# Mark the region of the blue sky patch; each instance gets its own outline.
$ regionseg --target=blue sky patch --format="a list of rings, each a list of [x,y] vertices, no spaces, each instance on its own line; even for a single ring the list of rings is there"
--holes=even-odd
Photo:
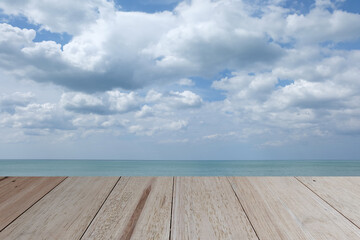
[[[213,82],[214,81],[219,79],[208,79],[200,77],[188,77],[196,84],[193,88],[194,91],[198,94],[206,101],[212,102],[215,101],[221,101],[225,99],[226,98],[224,92],[225,91],[215,89],[211,87],[211,86]]]
[[[347,50],[359,50],[360,48],[360,41],[356,40],[358,41],[341,42],[336,44],[331,47],[332,49]]]
[[[165,11],[172,11],[177,5],[177,4],[182,1],[176,0],[163,0],[165,1],[157,0],[115,0],[115,4],[123,11],[138,11],[150,13]]]
[[[34,42],[49,41],[54,41],[57,43],[61,44],[62,46],[66,44],[71,41],[72,37],[72,36],[66,33],[53,33],[43,29],[44,30],[39,30],[36,32],[36,36],[34,40]]]
[[[278,83],[274,86],[278,88],[281,87],[285,87],[285,86],[293,84],[294,82],[293,80],[285,79],[278,79]]]
[[[360,11],[360,1],[358,0],[347,0],[344,2],[342,2],[338,4],[338,9],[348,12],[355,13],[359,13]]]

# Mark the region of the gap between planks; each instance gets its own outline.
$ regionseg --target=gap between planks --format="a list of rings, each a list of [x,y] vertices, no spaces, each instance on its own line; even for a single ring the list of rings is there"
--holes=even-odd
[[[172,186],[172,190],[171,205],[170,220],[170,227],[169,236],[169,240],[171,240],[172,228],[172,217],[173,213],[174,199],[174,188],[175,180],[175,176],[173,176],[172,179],[173,183]]]
[[[96,213],[93,217],[79,239],[82,240],[86,232],[94,220],[96,216],[97,216],[101,209],[104,205],[107,200],[120,180],[121,179],[121,175],[114,185],[110,191],[101,205]]]
[[[257,238],[260,240],[260,239],[257,232],[250,219],[247,212],[244,208],[243,205],[240,200],[228,177],[226,177],[227,181],[231,187],[237,199],[238,200],[241,207],[245,214],[245,215],[254,231]]]

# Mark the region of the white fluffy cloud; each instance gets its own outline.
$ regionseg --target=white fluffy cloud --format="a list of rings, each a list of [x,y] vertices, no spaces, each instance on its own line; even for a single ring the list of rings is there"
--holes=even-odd
[[[182,3],[172,12],[161,12],[152,14],[137,12],[125,12],[114,9],[108,11],[104,14],[99,14],[95,20],[86,19],[87,26],[82,26],[82,31],[76,31],[71,41],[62,47],[50,41],[38,43],[33,43],[34,31],[20,37],[21,43],[10,54],[18,57],[7,64],[21,63],[27,77],[40,82],[52,82],[76,90],[88,92],[109,90],[118,87],[129,89],[140,88],[150,84],[173,81],[195,75],[204,76],[211,76],[226,68],[253,67],[272,62],[280,58],[283,53],[282,49],[277,45],[268,41],[266,33],[259,29],[254,29],[251,23],[257,21],[244,11],[234,11],[234,7],[241,9],[242,5],[235,1],[213,2],[203,0],[190,3]],[[15,28],[7,24],[3,24],[2,32],[13,31],[28,31]],[[3,7],[5,12],[14,13],[9,2],[5,2]],[[30,2],[29,9],[39,9]],[[12,38],[8,36],[4,41],[11,42]],[[51,25],[44,20],[44,26]],[[91,11],[85,6],[84,12]],[[68,26],[78,26],[72,22]],[[67,6],[60,6],[62,10]]]
[[[141,117],[150,116],[153,112],[153,108],[160,108],[170,110],[177,110],[189,108],[199,108],[203,101],[200,96],[190,91],[177,92],[171,91],[167,93],[159,93],[151,89],[147,94],[145,98],[140,96],[133,92],[127,93],[116,90],[110,91],[103,94],[94,94],[94,95],[76,92],[68,92],[61,95],[60,105],[66,110],[82,114],[87,114],[91,113],[101,115],[121,114],[139,110],[136,114],[136,116]],[[150,106],[145,104],[150,104]]]
[[[150,136],[157,133],[178,131],[187,127],[188,123],[187,117],[182,116],[182,112],[186,112],[189,109],[195,109],[201,107],[202,99],[197,95],[190,91],[178,92],[168,92],[160,93],[150,90],[144,97],[133,92],[126,93],[118,90],[115,90],[100,94],[86,94],[79,92],[67,92],[62,94],[58,103],[38,103],[32,92],[27,93],[17,92],[13,94],[1,96],[0,101],[0,126],[4,128],[10,128],[27,135],[48,135],[56,131],[70,132],[72,137],[77,136],[84,136],[95,133],[106,132],[117,134],[133,133],[139,135],[145,135]],[[147,98],[151,95],[159,95],[151,101]]]
[[[294,52],[301,46],[315,47],[322,42],[333,43],[359,39],[360,35],[360,15],[335,9],[329,12],[328,7],[335,8],[329,1],[317,1],[314,8],[306,15],[294,13],[279,5],[265,4],[260,8],[262,14],[256,18],[250,4],[239,1],[230,0],[222,1],[199,0],[181,3],[171,12],[144,13],[140,12],[126,12],[116,9],[113,2],[98,0],[74,3],[67,1],[53,3],[30,1],[2,1],[0,6],[6,14],[22,14],[30,20],[54,32],[67,32],[73,34],[72,40],[63,46],[52,41],[34,42],[35,30],[21,29],[3,23],[0,28],[2,45],[0,52],[5,56],[0,63],[0,68],[9,73],[8,66],[18,66],[10,73],[19,78],[29,78],[39,82],[51,82],[77,91],[92,92],[109,90],[119,87],[126,89],[142,88],[147,85],[175,81],[192,76],[212,77],[224,69],[231,69],[235,71],[262,71],[272,69],[276,63],[282,59],[287,59],[294,53],[290,50],[281,48],[282,44],[295,44]],[[305,49],[299,49],[301,54]]]
[[[202,103],[202,101],[201,97],[194,93],[190,91],[179,92],[175,91],[176,92],[171,91],[168,97],[166,97],[167,101],[165,102],[170,106],[172,106],[178,108],[186,108],[190,107],[193,108],[200,107]]]
[[[322,8],[316,8],[307,15],[291,15],[287,17],[286,27],[289,36],[294,36],[295,39],[301,43],[310,43],[328,41],[340,42],[350,40],[355,40],[360,37],[360,26],[356,23],[360,21],[360,15],[337,10],[331,13],[327,10]]]
[[[102,115],[109,115],[119,113],[124,113],[136,110],[139,106],[139,102],[138,98],[134,92],[126,93],[121,92],[117,90],[109,91],[104,94],[99,96],[80,93],[71,92],[63,94],[61,98],[60,103],[66,110],[83,114],[87,114],[92,113]]]
[[[254,126],[287,129],[294,132],[291,136],[300,129],[307,136],[313,134],[338,133],[355,134],[359,132],[357,121],[360,105],[358,105],[360,85],[359,78],[360,68],[352,63],[358,61],[359,51],[335,51],[327,52],[328,56],[324,58],[321,51],[316,51],[309,55],[297,55],[292,53],[269,72],[249,75],[243,72],[233,73],[233,76],[222,79],[213,83],[214,88],[226,91],[227,98],[223,101],[225,111],[233,112],[242,122],[254,124]],[[286,85],[281,85],[281,79],[285,79]]]
[[[23,129],[26,133],[35,134],[40,132],[41,133],[45,130],[49,132],[56,130],[69,130],[74,129],[72,125],[69,121],[69,117],[61,112],[55,104],[46,103],[44,104],[31,103],[25,106],[21,106],[17,107],[16,112],[12,114],[3,114],[0,124],[3,126],[18,129]]]
[[[114,10],[114,6],[113,1],[97,0],[68,1],[55,1],[57,2],[49,1],[27,0],[14,1],[8,0],[0,1],[0,8],[7,14],[18,15],[22,15],[28,18],[31,23],[38,24],[43,28],[53,32],[67,32],[71,34],[76,34],[82,31],[90,23],[95,21],[108,12]]]
[[[148,47],[145,52],[150,54],[157,59],[156,64],[160,67],[164,67],[176,70],[179,68],[185,69],[189,74],[196,75],[206,75],[213,74],[226,68],[252,67],[256,64],[269,62],[277,60],[282,54],[282,49],[278,46],[267,41],[266,33],[261,30],[255,28],[256,18],[252,18],[244,9],[244,5],[239,1],[193,1],[189,4],[184,2],[175,9],[178,23],[175,27],[163,35],[159,42]]]
[[[336,9],[333,4],[327,4],[318,2],[306,15],[292,12],[285,8],[271,5],[264,8],[265,13],[259,20],[258,27],[263,29],[274,41],[281,43],[293,43],[299,45],[307,45],[316,44],[324,42],[340,42],[344,41],[355,40],[360,37],[360,26],[356,23],[360,21],[360,14],[351,13]]]
[[[5,72],[10,64],[19,66],[12,74],[21,78],[29,78],[41,82],[52,82],[74,90],[89,92],[103,91],[118,87],[129,89],[140,88],[147,85],[172,81],[192,76],[210,77],[225,69],[255,71],[273,68],[275,63],[292,53],[281,48],[281,44],[291,42],[298,44],[317,44],[326,41],[340,42],[360,38],[360,29],[356,23],[360,21],[360,15],[337,10],[331,12],[319,4],[306,15],[290,13],[280,6],[264,5],[262,17],[253,17],[246,4],[239,1],[213,1],[201,0],[180,3],[173,12],[146,13],[118,11],[111,2],[97,0],[84,3],[77,3],[70,8],[75,13],[67,13],[81,17],[75,18],[60,14],[65,9],[69,9],[68,1],[56,4],[49,9],[60,9],[58,14],[42,10],[49,8],[48,4],[42,4],[38,1],[23,1],[19,8],[18,2],[4,1],[0,6],[6,13],[23,14],[30,19],[53,31],[74,33],[72,40],[63,46],[52,41],[32,42],[35,36],[35,30],[20,29],[7,24],[1,24],[1,40],[4,44],[0,51],[8,57],[3,59],[0,66]],[[84,14],[74,14],[81,10]],[[86,23],[86,26],[74,22]],[[73,30],[74,26],[82,30]]]

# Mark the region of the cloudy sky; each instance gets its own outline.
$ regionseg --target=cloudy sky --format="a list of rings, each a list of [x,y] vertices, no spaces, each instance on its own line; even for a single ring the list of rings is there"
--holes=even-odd
[[[359,159],[360,153],[360,2],[356,0],[211,0],[77,0],[50,1],[46,0],[0,0],[0,158],[80,158],[111,159]]]

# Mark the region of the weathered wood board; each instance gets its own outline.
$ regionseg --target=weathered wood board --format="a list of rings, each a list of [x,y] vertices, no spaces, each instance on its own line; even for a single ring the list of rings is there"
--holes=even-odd
[[[355,224],[360,228],[360,177],[298,177],[297,179],[299,180],[323,199],[347,218]]]
[[[70,239],[75,240],[80,238],[98,211],[100,207],[118,180],[118,177],[72,177],[66,179],[18,218],[7,227],[0,233],[0,239],[5,240],[28,240],[32,239],[36,240],[47,239]]]
[[[118,239],[122,240],[135,239],[147,239],[168,240],[170,231],[171,208],[173,179],[172,177],[122,177],[114,189],[104,205],[84,235],[83,239],[92,239],[96,240],[101,239]]]
[[[293,177],[229,177],[230,180],[248,216],[258,235],[261,240],[283,239],[286,240],[290,239],[295,240],[299,239],[334,240],[349,240],[360,239],[360,230],[325,202],[308,189]]]
[[[0,182],[0,232],[9,224],[50,191],[65,179],[64,177],[9,177],[7,178],[3,178]]]
[[[227,179],[224,177],[176,177],[175,181],[171,236],[172,240],[195,239],[219,239],[223,240],[230,239],[258,239]]]

